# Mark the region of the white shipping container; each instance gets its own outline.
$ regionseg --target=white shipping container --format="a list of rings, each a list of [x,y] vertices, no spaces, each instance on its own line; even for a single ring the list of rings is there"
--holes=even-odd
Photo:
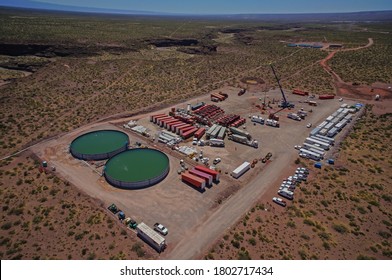
[[[236,178],[236,179],[243,175],[244,173],[250,169],[251,164],[249,162],[245,162],[243,163],[234,170],[231,175],[234,177],[232,178]]]

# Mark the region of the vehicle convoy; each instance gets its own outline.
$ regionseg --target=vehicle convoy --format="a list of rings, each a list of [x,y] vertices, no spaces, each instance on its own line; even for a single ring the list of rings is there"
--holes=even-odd
[[[154,226],[154,230],[160,233],[165,236],[168,234],[168,229],[161,224],[159,223],[155,223]]]

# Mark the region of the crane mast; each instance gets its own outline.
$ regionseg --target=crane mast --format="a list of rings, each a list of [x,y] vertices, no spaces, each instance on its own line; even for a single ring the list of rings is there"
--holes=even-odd
[[[288,102],[286,98],[278,77],[272,64],[271,62],[270,66],[276,79],[280,89],[283,99],[282,106],[280,107],[285,108],[290,108],[294,107],[294,104],[292,104],[289,102]]]

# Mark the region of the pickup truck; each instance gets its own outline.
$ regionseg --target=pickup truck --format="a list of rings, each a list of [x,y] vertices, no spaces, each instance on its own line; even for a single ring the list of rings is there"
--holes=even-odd
[[[154,226],[154,230],[165,236],[168,234],[168,229],[161,224],[159,223],[155,223]]]

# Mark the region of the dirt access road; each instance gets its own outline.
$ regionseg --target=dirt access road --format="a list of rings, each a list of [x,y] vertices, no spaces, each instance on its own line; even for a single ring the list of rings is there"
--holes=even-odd
[[[344,82],[340,77],[340,76],[335,73],[328,64],[328,61],[333,58],[334,55],[338,52],[354,51],[370,47],[371,46],[375,43],[374,42],[372,38],[368,38],[368,44],[364,46],[353,48],[338,50],[336,50],[328,54],[328,56],[320,61],[320,65],[324,68],[324,70],[328,73],[334,78],[335,82],[341,83],[345,83]]]
[[[269,188],[281,174],[283,166],[289,162],[293,162],[297,155],[292,153],[285,153],[276,160],[271,162],[268,167],[263,170],[257,177],[242,190],[238,192],[230,198],[215,212],[203,223],[198,223],[201,225],[196,230],[189,235],[183,238],[168,255],[164,256],[165,259],[180,259],[184,260],[197,259],[201,259],[209,246],[226,230],[232,226],[238,219],[252,207],[263,194],[267,192]]]

